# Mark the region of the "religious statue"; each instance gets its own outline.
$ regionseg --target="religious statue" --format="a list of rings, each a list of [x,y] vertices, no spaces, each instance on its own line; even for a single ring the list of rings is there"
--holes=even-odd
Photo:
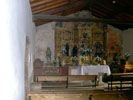
[[[67,42],[65,46],[66,52],[66,56],[69,56],[69,44]]]
[[[95,56],[97,56],[101,57],[103,53],[102,44],[100,42],[96,42],[94,46],[94,52]]]
[[[48,46],[46,53],[47,64],[48,63],[52,62],[51,61],[51,51],[49,47]]]
[[[78,49],[76,45],[75,44],[72,50],[72,54],[73,58],[75,55],[76,57],[78,53]]]
[[[87,47],[89,44],[89,40],[87,38],[88,33],[86,32],[83,33],[83,38],[80,43],[80,48],[87,49]]]

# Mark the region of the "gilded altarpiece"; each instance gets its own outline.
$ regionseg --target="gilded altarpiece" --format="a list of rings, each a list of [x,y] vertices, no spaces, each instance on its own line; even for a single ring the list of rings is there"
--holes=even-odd
[[[92,28],[92,44],[94,47],[96,43],[99,42],[102,46],[103,48],[103,36],[104,38],[103,34],[104,32],[100,27],[100,25],[93,25]]]
[[[91,31],[91,27],[78,27],[78,34],[79,34],[78,39],[79,41],[78,41],[78,44],[79,44],[79,49],[82,43],[84,44],[84,47],[85,49],[92,46],[92,31]],[[84,35],[84,34],[86,34]],[[85,35],[86,35],[86,36]]]
[[[71,63],[71,60],[70,60],[73,55],[72,56],[72,51],[75,45],[77,47],[78,51],[77,57],[78,56],[79,58],[80,54],[79,51],[82,45],[85,46],[82,48],[86,49],[90,48],[94,50],[98,49],[99,50],[104,49],[103,46],[103,31],[95,25],[94,26],[90,26],[78,27],[76,29],[63,27],[56,27],[55,32],[55,58],[58,59],[58,57],[62,57],[62,53],[61,52],[63,48],[68,49],[68,53],[67,56],[65,56],[66,63]],[[94,58],[96,50],[91,53],[94,55],[92,55]],[[99,46],[100,43],[100,47],[96,47]]]
[[[74,30],[73,29],[69,29],[60,27],[57,27],[55,30],[55,57],[57,60],[59,56],[60,58],[62,55],[61,51],[64,49],[67,49],[67,56],[64,56],[67,63],[68,62],[69,62],[71,54],[72,48],[74,45],[74,39],[75,41],[74,36]]]

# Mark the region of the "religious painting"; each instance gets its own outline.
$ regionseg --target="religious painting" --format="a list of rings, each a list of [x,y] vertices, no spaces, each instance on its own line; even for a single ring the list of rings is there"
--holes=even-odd
[[[121,55],[122,47],[121,46],[121,42],[120,35],[117,31],[109,30],[107,36],[107,49],[108,61],[111,61],[113,58],[112,59],[113,55],[117,55],[115,54],[120,55]]]

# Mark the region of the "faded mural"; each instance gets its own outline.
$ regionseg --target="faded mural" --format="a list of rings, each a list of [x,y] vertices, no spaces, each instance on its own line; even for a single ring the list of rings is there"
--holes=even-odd
[[[37,32],[35,40],[35,58],[39,58],[43,61],[44,61],[45,64],[47,62],[46,55],[47,48],[50,48],[51,52],[51,60],[54,60],[54,51],[55,45],[54,47],[55,42],[54,35],[55,31],[54,33],[54,27],[55,23],[53,22],[51,23],[50,23],[40,26],[37,28]]]
[[[109,61],[113,59],[111,58],[115,55],[117,55],[118,58],[121,57],[122,49],[122,41],[120,37],[121,37],[119,32],[109,29],[107,35],[107,51],[108,59]]]

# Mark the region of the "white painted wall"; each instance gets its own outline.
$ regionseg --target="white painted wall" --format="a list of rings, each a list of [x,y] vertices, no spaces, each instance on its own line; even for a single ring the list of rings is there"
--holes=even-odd
[[[31,34],[32,26],[32,20],[31,11],[29,3],[29,0],[1,0],[0,3],[0,26],[1,27],[0,32],[1,33],[0,40],[0,67],[1,65],[0,74],[0,99],[3,100],[23,100],[25,99],[24,84],[24,66],[25,48],[25,43],[26,35]]]
[[[132,54],[131,58],[128,60],[133,61],[133,29],[127,29],[129,30],[125,30],[122,32],[123,44],[123,53],[124,53],[128,52]]]
[[[29,28],[33,30],[29,30],[29,34],[27,34],[27,36],[29,40],[28,54],[28,59],[29,57],[28,62],[28,82],[29,92],[30,90],[30,83],[33,82],[34,75],[33,70],[33,65],[35,54],[34,56],[35,52],[35,37],[36,31],[36,27],[34,23],[32,23],[32,27],[31,28]]]
[[[52,54],[51,58],[52,56],[52,62],[54,59],[55,51],[54,53],[55,49],[55,28],[54,30],[55,26],[55,22],[50,22],[52,23],[45,24],[38,27],[37,26],[37,31],[35,41],[36,41],[35,44],[35,58],[40,58],[41,60],[46,62],[47,61],[46,58],[46,53],[47,47],[50,47]]]

